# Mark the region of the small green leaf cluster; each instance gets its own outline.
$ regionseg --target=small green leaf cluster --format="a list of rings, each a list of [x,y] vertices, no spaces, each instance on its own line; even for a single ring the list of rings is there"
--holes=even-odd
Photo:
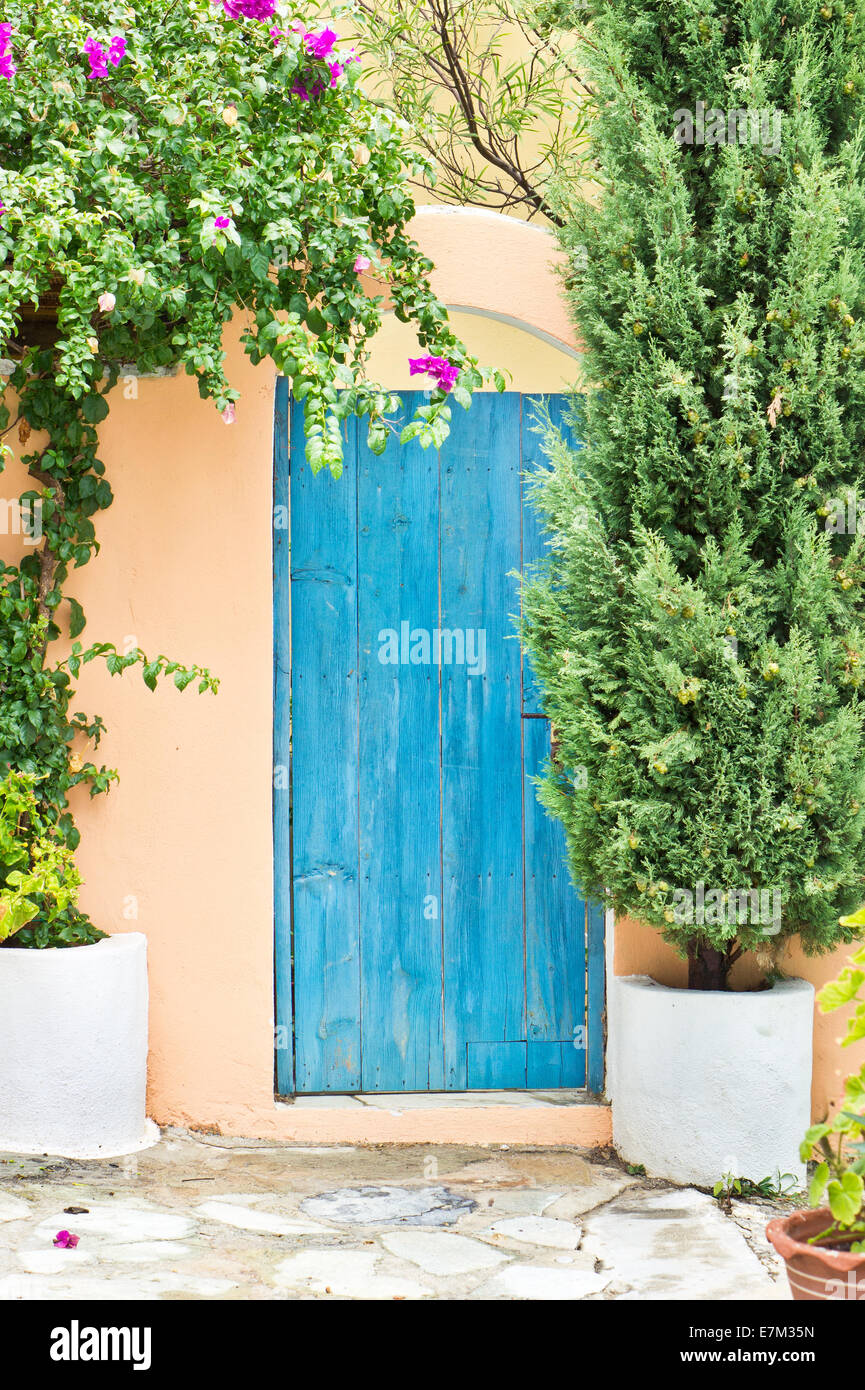
[[[846,1077],[843,1100],[832,1118],[808,1129],[801,1146],[801,1159],[817,1161],[809,1189],[809,1201],[813,1207],[827,1201],[835,1223],[829,1232],[824,1232],[814,1238],[841,1241],[854,1253],[865,1253],[865,1068],[864,1064],[859,1072]],[[850,964],[818,993],[818,1004],[824,1014],[855,1003],[842,1044],[846,1047],[865,1038],[865,967],[864,947],[852,955]],[[861,933],[865,926],[864,908],[845,919],[845,924]]]
[[[72,852],[58,828],[41,810],[36,777],[26,773],[8,772],[0,784],[0,944],[15,938],[12,944],[72,944],[76,933],[80,935],[83,927],[87,940],[95,940],[100,934],[84,923],[76,909],[80,879]],[[28,940],[21,942],[20,933],[28,927]]]

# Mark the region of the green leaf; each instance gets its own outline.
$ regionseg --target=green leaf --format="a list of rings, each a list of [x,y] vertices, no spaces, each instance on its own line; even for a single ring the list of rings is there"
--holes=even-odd
[[[827,1193],[830,1209],[836,1220],[845,1224],[850,1224],[855,1220],[862,1206],[863,1192],[865,1188],[862,1177],[855,1173],[847,1171],[840,1180],[833,1180],[828,1184]]]
[[[846,968],[837,979],[824,986],[817,995],[817,1000],[822,1013],[830,1012],[849,1003],[855,998],[865,979],[865,972]]]
[[[107,418],[109,411],[109,403],[105,396],[95,393],[84,398],[82,405],[82,416],[88,423],[97,424]]]
[[[75,599],[71,597],[67,599],[70,606],[71,613],[69,629],[69,633],[72,638],[77,637],[83,630],[86,625],[86,618],[81,604]]]

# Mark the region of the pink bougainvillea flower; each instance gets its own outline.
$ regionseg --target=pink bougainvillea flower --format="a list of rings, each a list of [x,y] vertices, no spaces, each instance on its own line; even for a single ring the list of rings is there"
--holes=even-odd
[[[87,57],[90,65],[89,79],[108,76],[105,52],[94,37],[86,39],[83,50]]]
[[[262,21],[273,18],[276,8],[275,0],[213,0],[217,4],[222,3],[224,11],[229,18],[236,19],[243,17]]]
[[[123,36],[117,35],[112,38],[107,53],[99,42],[92,36],[84,43],[84,51],[89,61],[91,68],[88,78],[103,78],[108,76],[108,61],[114,66],[118,66],[125,56],[127,41]]]
[[[223,411],[221,417],[224,423],[229,425],[234,423],[236,419],[236,410],[233,403],[229,403]]]
[[[304,34],[303,42],[307,52],[310,56],[320,61],[326,60],[331,53],[339,37],[333,30],[326,28],[320,33],[308,32]]]
[[[214,226],[218,229],[223,230],[228,228],[231,226],[232,220],[229,216],[221,215],[214,218]]]
[[[10,81],[18,69],[12,60],[10,48],[10,43],[12,31],[12,25],[4,22],[0,27],[0,75]]]
[[[79,1243],[79,1236],[71,1233],[66,1230],[60,1230],[54,1238],[53,1242],[54,1246],[65,1249],[73,1249],[77,1247]]]
[[[368,270],[371,265],[371,261],[367,256],[360,255],[355,259],[354,268],[355,272],[359,273]]]
[[[455,383],[459,374],[459,367],[443,357],[428,356],[423,358],[409,359],[410,375],[425,374],[432,376],[436,381],[437,386],[446,393],[450,391]]]
[[[114,309],[116,305],[116,297],[112,292],[106,291],[101,294],[98,299],[98,305],[101,312],[106,313],[111,313]]]
[[[6,210],[5,206],[0,198],[0,217],[2,217]]]

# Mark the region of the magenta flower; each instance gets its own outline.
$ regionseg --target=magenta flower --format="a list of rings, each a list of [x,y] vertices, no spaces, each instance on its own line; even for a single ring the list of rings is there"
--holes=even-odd
[[[238,19],[243,17],[261,21],[273,18],[276,8],[275,0],[221,0],[225,13],[230,19]],[[218,4],[220,0],[213,0]]]
[[[423,358],[409,359],[410,375],[425,374],[432,376],[435,380],[438,387],[446,393],[450,391],[456,382],[459,374],[459,367],[443,357],[428,356]]]
[[[338,38],[334,30],[327,28],[318,34],[310,32],[304,34],[303,42],[307,52],[310,56],[320,61],[326,60],[331,53]]]
[[[117,35],[112,38],[107,53],[99,42],[92,36],[85,42],[83,51],[88,58],[91,70],[87,76],[91,79],[108,77],[108,61],[116,68],[125,56],[127,41],[124,37]]]
[[[18,69],[12,60],[10,49],[10,43],[12,31],[12,25],[4,22],[0,27],[0,75],[10,81]]]
[[[356,259],[354,265],[354,272],[359,273],[368,270],[371,265],[371,261],[367,256],[359,255]]]
[[[218,229],[223,230],[230,227],[232,219],[228,216],[224,215],[219,215],[214,220],[214,226]]]
[[[0,217],[2,217],[6,210],[5,206],[0,198]]]
[[[91,79],[108,76],[105,51],[95,38],[91,37],[85,41],[83,50],[87,57],[90,64],[90,71],[87,77]]]
[[[61,1230],[55,1237],[53,1241],[54,1246],[65,1249],[73,1249],[77,1247],[79,1243],[79,1236],[72,1234],[66,1230]]]
[[[310,81],[310,73],[303,73],[300,78],[296,79],[291,89],[291,93],[298,96],[304,101],[308,101],[321,95],[325,90],[324,84],[319,78],[312,81],[311,86],[307,87],[306,83]]]

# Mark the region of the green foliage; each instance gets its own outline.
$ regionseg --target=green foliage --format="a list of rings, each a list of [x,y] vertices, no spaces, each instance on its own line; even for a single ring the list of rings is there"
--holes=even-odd
[[[244,312],[244,343],[254,362],[268,356],[292,379],[295,396],[305,401],[311,466],[340,470],[341,438],[336,421],[353,412],[380,420],[389,398],[365,376],[369,341],[381,324],[383,297],[366,293],[353,264],[366,256],[387,286],[397,318],[415,325],[423,346],[464,366],[467,390],[481,380],[428,286],[429,265],[405,230],[416,209],[404,181],[423,164],[408,148],[400,122],[362,92],[358,64],[350,61],[336,85],[310,101],[291,92],[311,61],[284,8],[271,22],[232,20],[209,0],[147,0],[133,7],[110,0],[84,6],[53,1],[36,6],[10,0],[4,10],[18,72],[11,83],[0,78],[0,196],[7,210],[0,220],[0,345],[13,340],[22,304],[38,304],[54,278],[62,283],[54,381],[83,406],[84,420],[98,423],[100,383],[128,362],[145,372],[180,363],[221,412],[238,398],[224,374],[223,328],[239,307]],[[115,33],[127,39],[126,57],[103,78],[92,80],[83,44],[93,34],[106,46]],[[98,318],[97,300],[104,292],[116,296],[114,309]],[[275,24],[285,32],[276,46],[268,30]]]
[[[561,238],[569,256],[569,302],[586,346],[587,393],[577,426],[586,446],[574,454],[542,420],[552,467],[537,477],[533,490],[550,532],[549,557],[525,589],[524,633],[556,732],[559,757],[543,781],[542,800],[565,824],[573,873],[590,894],[609,889],[614,908],[652,924],[694,965],[716,954],[716,988],[741,950],[756,949],[766,969],[783,939],[798,932],[807,951],[817,953],[856,935],[837,918],[862,898],[865,801],[862,686],[865,667],[865,538],[838,525],[838,500],[865,495],[865,5],[743,0],[717,5],[698,0],[610,0],[586,6],[556,4],[557,23],[569,15],[598,100],[592,136],[599,196],[573,208]],[[688,143],[681,113],[695,114],[704,109],[746,114],[723,143]],[[717,896],[701,915],[687,911],[700,883]],[[754,914],[752,892],[774,906]]]
[[[102,643],[83,645],[84,612],[64,591],[65,580],[97,552],[95,518],[113,496],[98,451],[97,428],[108,414],[111,389],[130,366],[145,375],[180,365],[231,424],[238,395],[224,373],[223,333],[232,316],[240,316],[245,349],[255,363],[267,358],[292,379],[294,396],[304,401],[309,465],[341,471],[343,419],[352,413],[369,418],[371,448],[384,450],[396,401],[368,378],[369,342],[383,321],[385,289],[397,318],[413,325],[424,348],[460,368],[454,399],[466,407],[482,375],[452,333],[427,281],[431,266],[406,231],[415,209],[405,181],[422,170],[399,121],[363,92],[357,63],[344,59],[335,78],[292,25],[295,7],[281,4],[270,23],[231,18],[209,0],[28,4],[7,0],[1,19],[13,27],[8,49],[17,70],[12,81],[0,73],[0,354],[15,366],[0,395],[0,440],[14,428],[25,445],[32,432],[40,444],[22,458],[34,484],[21,500],[40,509],[41,539],[17,565],[0,563],[0,776],[10,768],[34,778],[38,816],[71,851],[80,839],[68,808],[69,789],[84,783],[92,795],[108,790],[117,773],[71,750],[76,738],[98,747],[103,721],[74,710],[74,684],[83,665],[101,659],[113,676],[137,665],[150,690],[165,676],[180,690],[216,691],[217,682],[207,669]],[[76,944],[98,935],[72,904],[41,912],[17,933],[16,945]],[[449,394],[436,388],[417,418],[419,443],[438,444],[447,432]],[[59,291],[56,334],[37,347],[20,330],[22,321]],[[94,77],[84,46],[93,37],[106,49],[118,37],[125,40],[125,56]],[[369,295],[355,267],[358,258],[370,263],[383,292]],[[68,657],[52,660],[52,645],[67,630],[73,641]]]
[[[562,209],[552,206],[548,190],[551,184],[575,186],[586,164],[586,137],[591,96],[576,67],[571,36],[558,32],[552,15],[532,13],[534,8],[519,0],[358,0],[355,13],[366,50],[373,54],[382,73],[382,94],[411,125],[414,139],[430,158],[438,199],[524,213],[529,219],[539,213],[560,225]]]
[[[42,937],[56,945],[65,944],[64,933],[77,928],[80,916],[75,908],[80,878],[74,863],[73,853],[54,824],[42,814],[34,776],[10,771],[0,784],[0,943],[16,936],[15,945],[22,944],[18,935],[27,926],[29,934],[24,944],[33,944]],[[93,941],[103,934],[85,926],[84,937]]]
[[[778,1171],[774,1176],[770,1175],[757,1181],[744,1177],[737,1177],[731,1172],[726,1173],[714,1184],[713,1195],[724,1209],[729,1213],[733,1198],[746,1201],[754,1198],[775,1199],[789,1195],[796,1190],[797,1182],[795,1175]]]
[[[809,1189],[809,1203],[816,1207],[826,1200],[835,1220],[835,1226],[814,1239],[833,1238],[852,1242],[849,1248],[855,1252],[865,1252],[865,1068],[864,1064],[858,1074],[849,1075],[845,1082],[845,1097],[832,1119],[809,1128],[801,1146],[802,1161],[816,1160],[817,1164]],[[818,995],[818,1005],[824,1014],[855,1002],[855,1014],[848,1022],[848,1032],[841,1046],[847,1046],[865,1036],[865,996],[861,993],[865,972],[855,967],[865,966],[865,948],[851,956],[852,964],[843,969],[837,980],[826,985]],[[865,912],[863,908],[853,916],[860,920]]]

